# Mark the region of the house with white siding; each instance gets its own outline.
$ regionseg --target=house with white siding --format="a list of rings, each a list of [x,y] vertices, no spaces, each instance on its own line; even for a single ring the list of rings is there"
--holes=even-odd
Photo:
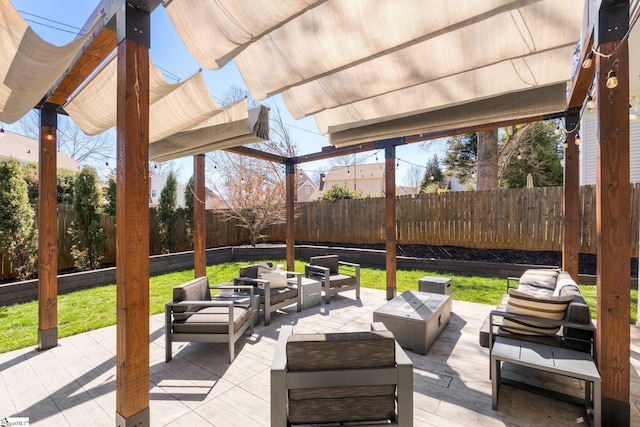
[[[581,141],[580,146],[579,166],[580,172],[580,185],[596,185],[597,147],[597,139],[596,116],[594,111],[587,111],[583,114],[580,126],[579,133]],[[630,142],[629,146],[630,150],[630,183],[640,183],[640,111],[636,108],[630,108]]]

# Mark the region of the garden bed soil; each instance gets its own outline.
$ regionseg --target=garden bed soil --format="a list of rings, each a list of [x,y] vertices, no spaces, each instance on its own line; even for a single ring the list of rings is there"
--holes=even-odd
[[[513,264],[547,265],[562,266],[562,253],[558,251],[533,251],[502,249],[478,249],[448,246],[412,245],[397,245],[397,256],[466,261],[476,261]],[[596,275],[596,263],[597,259],[595,255],[580,253],[579,258],[579,274]],[[385,244],[371,245],[358,245],[327,243],[305,243],[320,245],[348,247],[354,247],[366,249],[385,250]],[[630,277],[638,277],[638,258],[631,258]]]

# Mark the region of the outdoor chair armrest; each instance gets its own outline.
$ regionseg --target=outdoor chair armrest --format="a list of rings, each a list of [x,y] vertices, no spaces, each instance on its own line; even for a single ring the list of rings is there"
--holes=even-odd
[[[519,284],[520,277],[516,277],[510,276],[509,278],[508,276],[506,280],[507,284],[507,293],[509,288],[517,288],[517,284]],[[511,282],[516,282],[516,286],[511,286]]]
[[[360,267],[360,264],[356,263],[354,263],[343,261],[338,261],[339,264],[342,265],[356,267]]]
[[[209,286],[209,289],[238,289],[246,291],[249,293],[251,298],[255,297],[254,296],[254,286],[250,285],[234,285],[230,284],[228,285],[219,285]]]
[[[234,287],[241,286],[243,285],[237,285],[237,283],[252,283],[258,285],[256,286],[267,288],[270,283],[268,280],[253,278],[242,276],[238,276],[233,279],[234,281]]]
[[[573,328],[593,332],[592,339],[589,340],[563,336],[565,340],[569,339],[578,342],[584,342],[589,344],[591,348],[591,354],[595,355],[595,333],[596,329],[593,323],[586,324],[567,321],[562,319],[562,320],[549,319],[533,316],[528,316],[501,310],[493,310],[490,312],[489,337],[489,348],[491,352],[494,340],[494,326],[500,326],[501,322],[495,322],[493,317],[508,317],[525,321],[532,321],[551,325],[560,326],[564,328]]]

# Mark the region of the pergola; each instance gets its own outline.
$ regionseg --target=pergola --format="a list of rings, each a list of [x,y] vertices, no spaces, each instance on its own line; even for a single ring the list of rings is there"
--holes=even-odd
[[[38,81],[34,103],[10,77],[32,69],[20,69],[13,53],[2,55],[7,75],[0,96],[3,105],[0,120],[13,121],[35,106],[41,110],[39,214],[39,349],[57,345],[56,190],[56,114],[66,112],[81,126],[95,125],[97,130],[115,125],[117,132],[117,342],[116,417],[118,426],[149,425],[149,276],[148,163],[150,158],[165,159],[194,155],[194,190],[198,199],[204,200],[204,152],[221,148],[287,165],[287,266],[294,267],[294,172],[296,164],[358,151],[384,148],[386,161],[386,200],[387,298],[395,296],[395,147],[400,144],[564,116],[566,132],[563,241],[563,268],[577,278],[579,238],[578,151],[575,141],[582,104],[589,93],[596,94],[598,116],[597,225],[598,244],[597,353],[602,382],[603,416],[613,425],[629,425],[630,197],[629,172],[629,21],[638,15],[638,1],[621,0],[496,0],[477,2],[443,0],[386,2],[321,0],[291,1],[266,0],[254,2],[168,0],[163,5],[188,49],[203,66],[216,70],[234,59],[253,97],[260,99],[280,92],[294,118],[313,114],[321,131],[329,133],[332,146],[313,154],[284,158],[241,145],[264,137],[264,112],[242,113],[246,134],[221,136],[212,122],[232,113],[203,99],[189,118],[179,117],[190,104],[178,104],[181,90],[192,96],[202,95],[196,78],[172,88],[154,82],[154,69],[149,60],[150,15],[161,0],[102,0],[85,24],[86,35],[58,54],[64,59],[28,77]],[[197,204],[194,210],[194,275],[206,274],[204,204]],[[105,105],[99,92],[113,102],[100,124],[86,123],[98,114],[87,110],[94,104]],[[577,64],[591,57],[595,65],[573,69],[575,44],[581,45]],[[2,18],[11,21],[14,10],[3,1]],[[606,85],[611,70],[616,74],[618,85]]]

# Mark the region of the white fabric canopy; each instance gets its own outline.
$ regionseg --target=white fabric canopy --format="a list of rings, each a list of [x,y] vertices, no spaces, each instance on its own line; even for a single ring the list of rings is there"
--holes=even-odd
[[[249,1],[227,0],[191,0],[187,1],[166,1],[166,10],[175,28],[181,35],[188,49],[200,64],[210,69],[219,69],[250,44],[268,32],[299,15],[309,8],[322,3],[327,0],[253,0]]]
[[[192,126],[220,112],[218,105],[208,92],[201,72],[197,73],[187,80],[174,84],[169,84],[163,80],[161,72],[150,63],[150,142],[156,141]],[[116,125],[117,89],[117,59],[115,55],[98,74],[64,106],[65,110],[81,128],[85,133],[92,135],[102,132]]]
[[[268,109],[262,105],[247,111],[247,103],[244,99],[236,103],[222,109],[219,114],[204,121],[191,128],[171,135],[150,144],[150,159],[154,161],[164,161],[186,156],[265,140],[269,138],[269,122]]]
[[[176,26],[185,44],[197,59],[207,53],[204,41],[229,48],[216,50],[214,63],[225,62],[233,55],[250,92],[257,100],[281,92],[289,111],[297,118],[315,113],[320,132],[335,132],[416,115],[501,96],[529,88],[555,88],[559,94],[552,94],[550,89],[539,91],[551,97],[543,114],[563,111],[566,103],[558,101],[565,91],[572,70],[574,47],[580,38],[583,0],[491,0],[479,1],[457,0],[328,0],[295,16],[299,9],[278,12],[288,17],[279,25],[261,19],[263,1],[251,19],[247,17],[254,8],[244,8],[242,12],[225,7],[227,21],[242,20],[242,29],[256,39],[240,52],[232,47],[240,44],[233,36],[214,26],[193,25],[187,32]],[[166,9],[174,22],[214,22],[216,9],[191,8],[191,1],[173,0]],[[486,112],[467,119],[476,122],[486,114],[514,119],[523,109],[519,108],[509,115],[500,108],[493,114]],[[496,103],[484,102],[485,108],[497,108]],[[286,4],[274,0],[270,8]]]
[[[48,43],[39,37],[20,16],[7,0],[0,0],[0,121],[7,123],[12,123],[18,120],[36,105],[62,75],[85,42],[90,33],[64,46],[59,47]]]

